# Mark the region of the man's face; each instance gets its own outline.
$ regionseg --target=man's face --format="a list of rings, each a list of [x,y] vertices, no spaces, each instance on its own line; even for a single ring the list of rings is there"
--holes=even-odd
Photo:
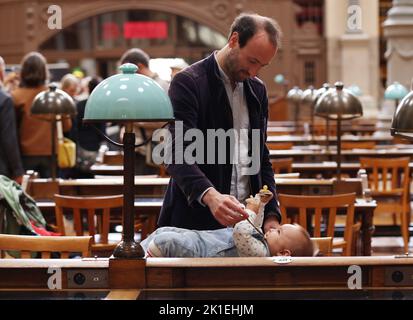
[[[249,78],[257,75],[261,68],[269,64],[276,53],[277,49],[271,44],[265,31],[258,31],[252,38],[247,41],[246,45],[242,48],[239,47],[238,38],[238,34],[234,33],[231,37],[229,43],[230,51],[225,62],[225,67],[230,79],[235,82],[241,82]]]

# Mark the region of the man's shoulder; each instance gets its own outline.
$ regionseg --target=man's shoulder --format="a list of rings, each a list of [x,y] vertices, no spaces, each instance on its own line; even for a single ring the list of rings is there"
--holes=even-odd
[[[206,77],[207,75],[208,58],[206,58],[196,62],[183,70],[177,74],[177,76],[179,75],[188,77],[196,81],[203,77]]]

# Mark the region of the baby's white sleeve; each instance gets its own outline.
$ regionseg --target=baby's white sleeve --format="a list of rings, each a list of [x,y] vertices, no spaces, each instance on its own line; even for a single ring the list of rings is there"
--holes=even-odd
[[[235,245],[236,245],[239,256],[243,257],[250,256],[263,257],[268,255],[267,248],[263,242],[256,238],[251,235],[257,232],[251,224],[247,220],[243,220],[236,224],[233,231],[233,236]],[[256,227],[260,229],[262,224],[262,218],[261,222],[258,226],[255,222],[259,222],[259,216],[249,209],[245,209],[249,216],[250,221],[253,222]]]

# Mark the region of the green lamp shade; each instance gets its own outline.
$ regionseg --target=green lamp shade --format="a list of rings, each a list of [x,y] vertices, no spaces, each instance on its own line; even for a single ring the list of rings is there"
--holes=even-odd
[[[76,114],[77,110],[74,102],[70,95],[62,90],[57,89],[57,86],[53,84],[49,85],[49,90],[43,91],[36,95],[33,101],[31,108],[31,113],[37,115],[52,115],[50,114],[72,115]]]
[[[353,95],[349,90],[345,89],[341,82],[337,82],[335,85],[335,89],[329,89],[318,98],[315,107],[315,114],[322,117],[332,119],[351,119],[362,116],[362,107],[361,103],[358,98]]]
[[[404,98],[408,93],[408,91],[404,86],[397,82],[392,83],[394,84],[389,85],[385,91],[384,95],[385,99],[392,100],[400,100]]]
[[[88,99],[85,110],[84,122],[124,122],[143,121],[147,122],[154,121],[168,121],[174,119],[172,105],[168,96],[164,90],[155,81],[148,77],[136,73],[138,66],[128,63],[123,65],[119,68],[122,73],[110,77],[101,82],[93,91]]]
[[[413,140],[413,91],[406,95],[399,104],[394,115],[391,126],[391,134],[395,136],[399,136],[407,138],[410,140]]]
[[[353,95],[359,97],[357,96],[362,96],[363,94],[363,93],[359,86],[355,85],[352,85],[346,88],[353,94]]]

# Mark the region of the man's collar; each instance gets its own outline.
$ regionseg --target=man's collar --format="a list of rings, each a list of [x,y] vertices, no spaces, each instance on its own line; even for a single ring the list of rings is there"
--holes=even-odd
[[[226,74],[224,70],[222,68],[217,58],[217,52],[219,51],[215,51],[214,54],[214,58],[217,64],[220,75],[222,80],[227,83],[229,84],[231,83],[229,78]]]

